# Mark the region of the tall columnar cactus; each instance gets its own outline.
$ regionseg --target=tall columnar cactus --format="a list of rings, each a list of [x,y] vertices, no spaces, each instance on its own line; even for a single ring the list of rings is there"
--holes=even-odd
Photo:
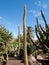
[[[26,37],[26,6],[24,6],[24,11],[23,22],[23,31],[24,43],[23,45],[24,49],[24,65],[28,65],[28,61],[27,52],[27,48]]]
[[[19,57],[20,49],[20,26],[18,26],[18,55]]]
[[[48,28],[48,25],[44,15],[41,9],[41,13],[43,20],[44,20],[46,29]]]
[[[38,39],[40,42],[40,44],[42,48],[44,53],[47,53],[49,50],[49,27],[47,23],[44,15],[42,11],[41,10],[41,14],[43,19],[45,23],[45,29],[39,24],[38,19],[39,18],[36,18],[37,24],[35,27],[35,29],[36,35]]]

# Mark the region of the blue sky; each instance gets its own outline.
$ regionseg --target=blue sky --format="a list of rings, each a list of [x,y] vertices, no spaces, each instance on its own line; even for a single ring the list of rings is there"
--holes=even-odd
[[[8,30],[12,32],[15,37],[17,37],[18,33],[18,25],[20,25],[20,31],[22,35],[23,31],[23,19],[24,7],[25,3],[27,8],[27,12],[26,25],[28,26],[32,26],[33,30],[35,28],[36,20],[36,16],[37,16],[39,20],[39,24],[40,22],[43,27],[44,25],[44,23],[40,13],[40,12],[42,9],[44,13],[48,24],[49,24],[49,0],[0,0],[0,24],[4,25]]]

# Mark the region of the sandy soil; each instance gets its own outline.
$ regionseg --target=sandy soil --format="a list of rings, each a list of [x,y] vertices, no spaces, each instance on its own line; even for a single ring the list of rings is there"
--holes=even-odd
[[[23,65],[25,64],[21,62],[23,61],[15,58],[10,57],[6,65]]]

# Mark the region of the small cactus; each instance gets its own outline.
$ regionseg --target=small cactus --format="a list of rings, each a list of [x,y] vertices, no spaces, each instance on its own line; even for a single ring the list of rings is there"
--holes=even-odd
[[[18,55],[19,57],[20,49],[20,26],[18,26]]]

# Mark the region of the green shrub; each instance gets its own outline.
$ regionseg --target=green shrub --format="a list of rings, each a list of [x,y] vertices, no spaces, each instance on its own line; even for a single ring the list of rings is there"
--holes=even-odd
[[[9,54],[10,57],[14,57],[15,52],[13,51],[12,50]]]
[[[27,53],[28,55],[32,54],[33,50],[34,52],[35,47],[34,46],[30,44],[31,45],[27,45]],[[22,45],[20,48],[20,53],[19,57],[22,58],[24,57],[24,53],[23,50],[24,52],[23,47]]]
[[[27,45],[27,53],[28,55],[32,54],[33,50],[34,52],[35,47],[34,46],[30,44],[31,45]]]

